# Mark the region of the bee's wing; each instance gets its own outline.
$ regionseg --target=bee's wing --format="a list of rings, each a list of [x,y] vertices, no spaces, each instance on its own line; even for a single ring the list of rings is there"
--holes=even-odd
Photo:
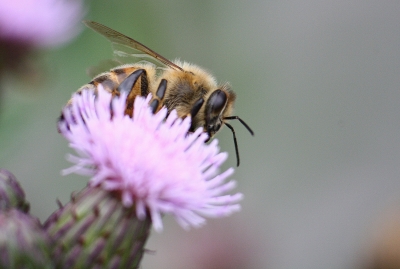
[[[97,64],[88,68],[86,71],[87,75],[91,78],[93,78],[104,72],[109,72],[109,71],[117,66],[123,65],[124,63],[117,59],[105,59],[107,60],[103,60]]]
[[[92,21],[84,21],[85,25],[102,35],[115,44],[114,51],[118,56],[124,57],[124,55],[118,55],[119,54],[125,54],[125,49],[120,51],[119,46],[121,45],[125,47],[137,50],[142,52],[152,58],[168,66],[173,69],[183,71],[183,69],[177,65],[152,50],[139,42],[108,27],[96,22]],[[142,56],[133,54],[134,57],[144,57]],[[126,55],[130,55],[130,53],[126,53]]]
[[[153,56],[147,54],[130,47],[116,43],[112,43],[112,45],[115,61],[121,62],[120,63],[120,65],[125,64],[132,64],[132,62],[137,63],[143,62],[148,64],[149,63],[153,64],[156,69],[160,69],[171,68],[171,66],[166,64],[162,62],[158,59],[153,57]]]

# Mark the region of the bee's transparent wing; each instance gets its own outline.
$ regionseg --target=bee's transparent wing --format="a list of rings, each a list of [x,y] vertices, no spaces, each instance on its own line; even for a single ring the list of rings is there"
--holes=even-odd
[[[164,69],[168,67],[170,67],[169,66],[162,62],[156,58],[155,58],[150,55],[144,53],[133,48],[127,47],[123,45],[116,43],[112,43],[112,46],[115,59],[117,61],[121,64],[123,64],[141,63],[141,62],[154,65],[155,68],[160,69]]]
[[[91,78],[95,77],[102,73],[109,72],[110,70],[122,65],[135,63],[136,64],[140,63],[147,64],[151,64],[155,69],[161,73],[162,71],[167,69],[170,66],[168,66],[149,55],[142,53],[136,50],[116,43],[112,43],[113,52],[114,56],[112,59],[106,59],[101,61],[97,64],[88,68],[87,71],[88,76]]]
[[[102,73],[107,72],[116,67],[125,64],[117,59],[106,59],[101,61],[97,64],[88,68],[87,68],[86,72],[89,77],[92,78],[93,78]]]
[[[177,65],[167,59],[139,42],[108,27],[96,22],[92,21],[83,21],[87,26],[105,37],[113,43],[114,48],[114,52],[119,58],[127,56],[140,56],[141,54],[145,54],[145,57],[151,59],[152,57],[154,61],[163,63],[165,65],[173,69],[183,71],[183,69]],[[131,51],[134,50],[141,52],[140,54]]]

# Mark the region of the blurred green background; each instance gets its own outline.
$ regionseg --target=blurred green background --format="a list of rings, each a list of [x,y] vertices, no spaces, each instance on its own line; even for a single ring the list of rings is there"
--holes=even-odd
[[[86,19],[98,21],[140,41],[169,59],[179,58],[207,68],[221,81],[230,81],[237,95],[236,113],[256,131],[253,138],[239,122],[231,122],[236,129],[242,162],[234,176],[238,183],[238,190],[246,195],[241,212],[225,219],[209,220],[205,227],[187,232],[182,229],[168,216],[164,219],[165,229],[160,235],[153,232],[147,246],[152,252],[144,256],[142,268],[356,268],[363,261],[374,236],[374,229],[390,208],[400,208],[400,113],[400,1],[267,1],[263,0],[247,1],[145,1],[125,0],[115,1],[99,0],[87,3],[88,12]],[[86,185],[88,178],[71,175],[61,177],[59,171],[70,166],[65,157],[70,150],[65,140],[57,133],[56,121],[61,109],[74,91],[91,79],[86,74],[87,68],[111,57],[111,47],[107,40],[90,30],[85,29],[70,45],[43,53],[42,58],[47,67],[48,80],[40,90],[31,90],[28,86],[10,82],[5,85],[0,116],[0,166],[13,172],[21,182],[31,204],[31,213],[45,220],[56,208],[55,199],[68,202],[70,193]],[[231,131],[225,127],[217,136],[222,150],[231,154],[223,169],[236,164]]]

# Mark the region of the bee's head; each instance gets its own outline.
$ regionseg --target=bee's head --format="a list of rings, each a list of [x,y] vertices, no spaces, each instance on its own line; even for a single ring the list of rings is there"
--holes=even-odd
[[[229,120],[236,119],[240,121],[247,129],[253,136],[254,134],[250,127],[241,119],[237,116],[231,116],[232,110],[232,106],[235,100],[235,94],[230,90],[228,86],[224,86],[219,89],[215,90],[209,97],[206,104],[205,109],[205,123],[204,130],[208,133],[209,137],[207,141],[213,137],[219,130],[223,124],[227,126],[232,132],[234,141],[237,161],[237,167],[240,164],[239,151],[236,137],[234,129],[230,124],[225,121]]]
[[[240,163],[239,152],[235,132],[232,126],[225,121],[236,119],[242,123],[253,136],[254,134],[250,127],[241,119],[237,116],[231,116],[233,107],[236,97],[235,93],[230,88],[228,84],[224,84],[204,97],[198,98],[191,107],[192,125],[190,129],[192,133],[196,128],[202,126],[204,130],[208,134],[208,138],[205,142],[209,141],[220,129],[224,123],[232,132],[234,141],[238,167]],[[200,122],[198,118],[202,119]]]
[[[205,124],[204,129],[208,134],[210,139],[214,136],[216,132],[218,132],[221,127],[223,123],[223,113],[227,105],[228,98],[226,93],[220,89],[216,89],[210,96],[207,101],[205,108]]]
[[[224,123],[224,118],[225,118],[231,115],[234,101],[235,101],[235,96],[234,92],[230,90],[229,84],[225,84],[221,86],[215,86],[214,90],[206,90],[205,92],[206,94],[195,101],[195,103],[191,105],[192,127],[191,125],[190,131],[195,131],[198,127],[202,127],[204,131],[208,134],[209,138],[212,138],[220,129]]]

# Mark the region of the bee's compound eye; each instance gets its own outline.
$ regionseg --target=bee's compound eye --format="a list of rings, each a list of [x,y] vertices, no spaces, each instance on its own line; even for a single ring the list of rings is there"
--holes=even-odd
[[[226,93],[220,90],[216,90],[210,97],[209,104],[210,102],[212,112],[220,114],[218,113],[222,110],[226,103],[227,99]]]

